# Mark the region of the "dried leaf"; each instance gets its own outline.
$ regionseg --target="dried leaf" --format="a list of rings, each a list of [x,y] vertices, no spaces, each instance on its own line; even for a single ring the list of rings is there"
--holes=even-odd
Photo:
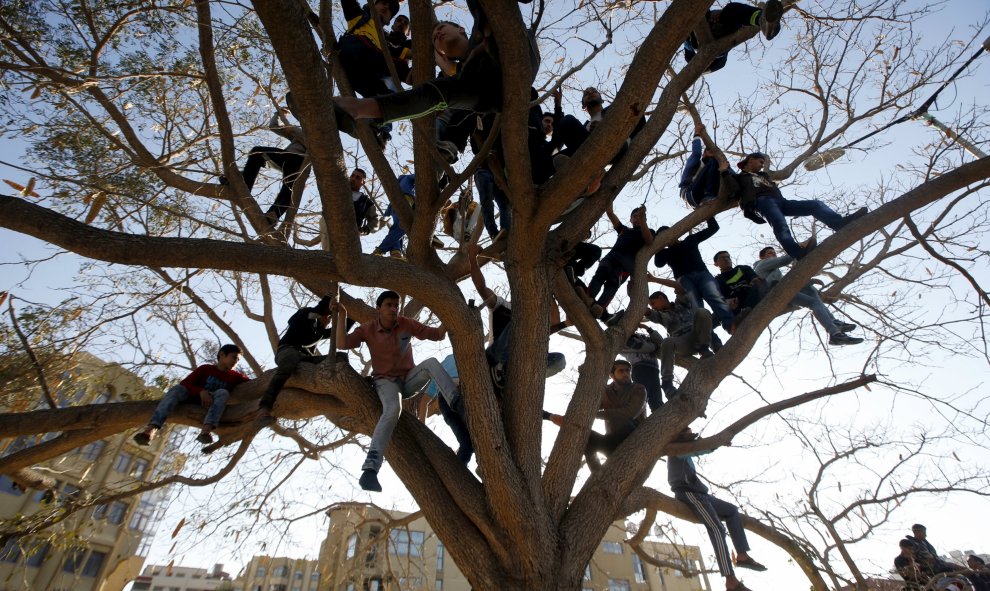
[[[953,451],[952,454],[955,459],[960,462],[961,462],[961,460],[957,454]]]
[[[25,187],[24,186],[12,181],[7,179],[3,179],[3,181],[11,187],[20,192],[24,191]]]
[[[38,196],[34,191],[36,183],[36,179],[33,177],[29,179],[28,184],[22,192],[22,196],[27,196],[29,195],[37,197]]]
[[[561,57],[554,61],[555,64],[559,64],[563,63],[564,59],[565,59],[564,56],[561,56]]]
[[[40,86],[36,86],[30,97],[31,100],[35,100],[39,98],[41,95],[42,91],[42,87],[39,85]]]
[[[106,202],[106,195],[101,192],[96,194],[93,198],[92,204],[89,211],[86,216],[85,223],[89,224],[93,223]]]
[[[0,306],[2,306],[6,301],[8,296],[8,292],[6,291],[0,291]]]
[[[180,531],[184,526],[186,522],[186,518],[182,518],[173,531],[171,535],[172,539],[176,538]]]
[[[871,387],[870,389],[869,384],[864,384],[864,387],[868,392],[872,392]]]

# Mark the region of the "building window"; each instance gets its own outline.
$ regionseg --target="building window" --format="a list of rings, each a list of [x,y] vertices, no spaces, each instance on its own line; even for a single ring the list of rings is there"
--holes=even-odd
[[[147,472],[150,464],[149,461],[141,458],[136,458],[132,466],[131,471],[131,475],[136,479],[142,479]]]
[[[96,520],[104,519],[105,518],[109,508],[107,504],[98,504],[93,510],[92,517]]]
[[[294,579],[298,580],[302,580],[304,577],[304,572],[300,570],[296,570],[294,574]]]
[[[18,496],[24,493],[10,478],[5,475],[0,475],[0,492]]]
[[[397,556],[421,557],[426,534],[422,531],[404,530],[391,530],[389,533],[390,552]]]
[[[356,555],[358,539],[358,534],[354,533],[348,538],[345,559],[351,559]]]
[[[318,581],[320,576],[319,571],[315,571],[311,573],[310,580],[313,581]]]
[[[74,500],[78,498],[82,489],[70,483],[66,483],[62,489],[62,500]]]
[[[603,552],[610,554],[622,554],[623,552],[622,543],[614,541],[603,541]]]
[[[36,568],[41,566],[44,561],[47,557],[50,549],[50,544],[46,542],[38,547],[35,547],[31,553],[27,555],[25,563],[27,566]]]
[[[283,578],[288,576],[289,570],[287,566],[280,566],[273,569],[272,577],[276,577]]]
[[[114,462],[113,467],[114,470],[121,473],[127,473],[128,469],[130,466],[132,458],[131,454],[124,452],[119,452]]]
[[[592,580],[592,569],[590,563],[585,566],[586,567],[584,575],[584,580],[588,581]]]
[[[256,571],[256,572],[255,576],[259,578],[262,577],[266,576],[267,572],[267,568],[263,566],[259,566]]]
[[[141,499],[136,509],[132,515],[129,524],[129,529],[146,532],[153,518],[155,510],[155,506],[153,502],[145,499]],[[184,576],[182,573],[178,576]]]
[[[631,589],[629,581],[624,579],[608,579],[608,591],[631,591]]]
[[[17,539],[13,538],[10,538],[0,551],[0,561],[11,563],[16,563],[19,559],[21,554],[19,545]]]
[[[97,441],[89,444],[80,449],[79,453],[81,454],[84,459],[92,461],[97,459],[102,452],[106,444],[102,441]]]
[[[638,554],[634,553],[632,555],[632,566],[636,583],[646,583],[646,574],[644,565]]]
[[[75,574],[82,565],[85,557],[85,551],[77,549],[69,552],[63,567],[64,572]]]
[[[400,577],[399,582],[399,588],[403,591],[419,591],[422,586],[422,577]]]
[[[444,556],[445,550],[442,542],[438,542],[437,551],[437,560],[436,569],[438,572],[442,572],[444,568]]]
[[[99,573],[105,561],[107,554],[103,552],[92,551],[86,561],[82,571],[82,576],[87,577],[96,577]]]
[[[115,501],[110,506],[108,513],[108,519],[109,523],[116,525],[122,524],[128,510],[128,506],[126,503],[119,501]]]
[[[299,585],[292,587],[292,591],[302,591],[302,590],[301,586],[297,586]]]
[[[439,578],[435,580],[435,591],[443,591],[443,580]]]

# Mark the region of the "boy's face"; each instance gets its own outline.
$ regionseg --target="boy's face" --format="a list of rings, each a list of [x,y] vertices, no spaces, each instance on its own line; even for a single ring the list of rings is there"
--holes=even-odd
[[[433,44],[436,51],[443,56],[449,58],[461,58],[466,57],[468,46],[468,39],[464,28],[450,23],[441,23],[434,28],[433,33]]]
[[[542,128],[545,135],[549,136],[553,131],[553,116],[544,116],[541,121],[542,123]]]
[[[635,227],[639,227],[646,223],[646,212],[645,208],[640,208],[633,211],[630,217],[631,224]]]
[[[760,157],[750,157],[746,162],[743,169],[744,171],[753,173],[758,172],[764,168],[766,162],[764,158]]]
[[[391,9],[387,0],[379,0],[375,3],[374,7],[382,22],[386,24],[390,22],[392,18],[392,14]]]
[[[366,178],[364,174],[359,170],[355,170],[349,177],[349,184],[352,191],[360,191],[363,187],[365,183]]]
[[[727,271],[732,268],[731,257],[728,253],[721,253],[717,255],[715,261],[715,265],[722,271]]]
[[[670,305],[669,300],[664,296],[658,296],[660,297],[653,298],[649,300],[649,305],[651,309],[658,311],[666,310]]]
[[[399,303],[399,299],[385,299],[378,308],[379,317],[383,325],[390,325],[395,323],[398,317]]]
[[[408,18],[402,15],[396,17],[394,22],[392,26],[392,30],[400,32],[404,35],[408,35],[409,26],[409,22]]]
[[[217,367],[222,371],[227,371],[234,368],[239,360],[240,353],[236,352],[220,353],[218,357]]]

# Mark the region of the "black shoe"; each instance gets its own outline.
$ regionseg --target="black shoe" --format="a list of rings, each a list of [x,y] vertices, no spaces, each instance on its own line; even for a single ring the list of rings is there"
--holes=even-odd
[[[377,478],[377,471],[370,469],[364,469],[359,480],[359,484],[363,490],[375,492],[382,492],[382,488]]]
[[[710,358],[714,356],[714,354],[711,349],[707,346],[703,346],[698,348],[697,352],[700,356],[701,359],[706,359]]]
[[[613,318],[613,314],[602,308],[602,311],[598,318],[600,321],[606,324],[606,326],[610,326],[609,321]],[[592,313],[594,316],[594,309]]]
[[[624,309],[608,315],[610,316],[606,319],[604,313],[602,319],[607,327],[611,327],[617,325],[621,321],[625,313]]]
[[[459,157],[459,153],[456,145],[454,142],[447,140],[440,140],[436,142],[436,146],[441,155],[448,164],[453,164],[457,162]]]
[[[196,441],[204,445],[209,445],[215,442],[214,441],[213,437],[210,433],[203,431],[196,436]]]
[[[670,379],[664,379],[661,383],[661,388],[666,396],[668,400],[672,400],[677,394],[677,390]]]
[[[229,180],[224,176],[222,175],[218,177],[218,183],[221,185],[225,186],[229,186]]]
[[[750,557],[746,557],[748,558],[744,560],[736,560],[735,565],[736,567],[750,569],[758,572],[762,572],[768,570],[765,566],[759,563]]]
[[[798,261],[806,256],[817,247],[818,243],[816,238],[812,237],[805,242],[805,245],[801,249],[801,254],[797,257]]]
[[[723,346],[723,342],[721,341],[720,337],[713,332],[712,335],[710,348],[714,353],[718,353]]]
[[[497,389],[504,389],[504,369],[503,364],[499,363],[491,367],[491,375],[493,383]]]
[[[571,285],[575,285],[578,281],[575,269],[571,266],[565,266],[563,270],[564,274],[568,281]]]
[[[868,208],[864,206],[851,213],[843,218],[842,227],[844,227],[850,223],[868,214],[869,212]]]
[[[836,326],[841,333],[847,333],[856,329],[858,325],[854,324],[845,322],[835,322]]]
[[[852,337],[844,333],[840,332],[831,336],[829,340],[829,345],[853,345],[862,343],[864,338]]]
[[[767,40],[771,40],[780,32],[780,22],[783,11],[782,3],[778,0],[767,0],[766,4],[762,12],[761,25],[761,31]]]

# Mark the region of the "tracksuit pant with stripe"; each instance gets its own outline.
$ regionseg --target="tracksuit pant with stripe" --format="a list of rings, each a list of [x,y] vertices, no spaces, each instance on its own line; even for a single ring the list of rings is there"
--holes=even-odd
[[[749,551],[749,547],[738,509],[735,505],[717,498],[710,494],[687,491],[675,491],[675,498],[680,501],[686,503],[700,520],[708,532],[713,546],[720,573],[724,577],[734,575],[731,557],[725,537],[727,528],[737,554]],[[726,522],[724,527],[722,521]]]

